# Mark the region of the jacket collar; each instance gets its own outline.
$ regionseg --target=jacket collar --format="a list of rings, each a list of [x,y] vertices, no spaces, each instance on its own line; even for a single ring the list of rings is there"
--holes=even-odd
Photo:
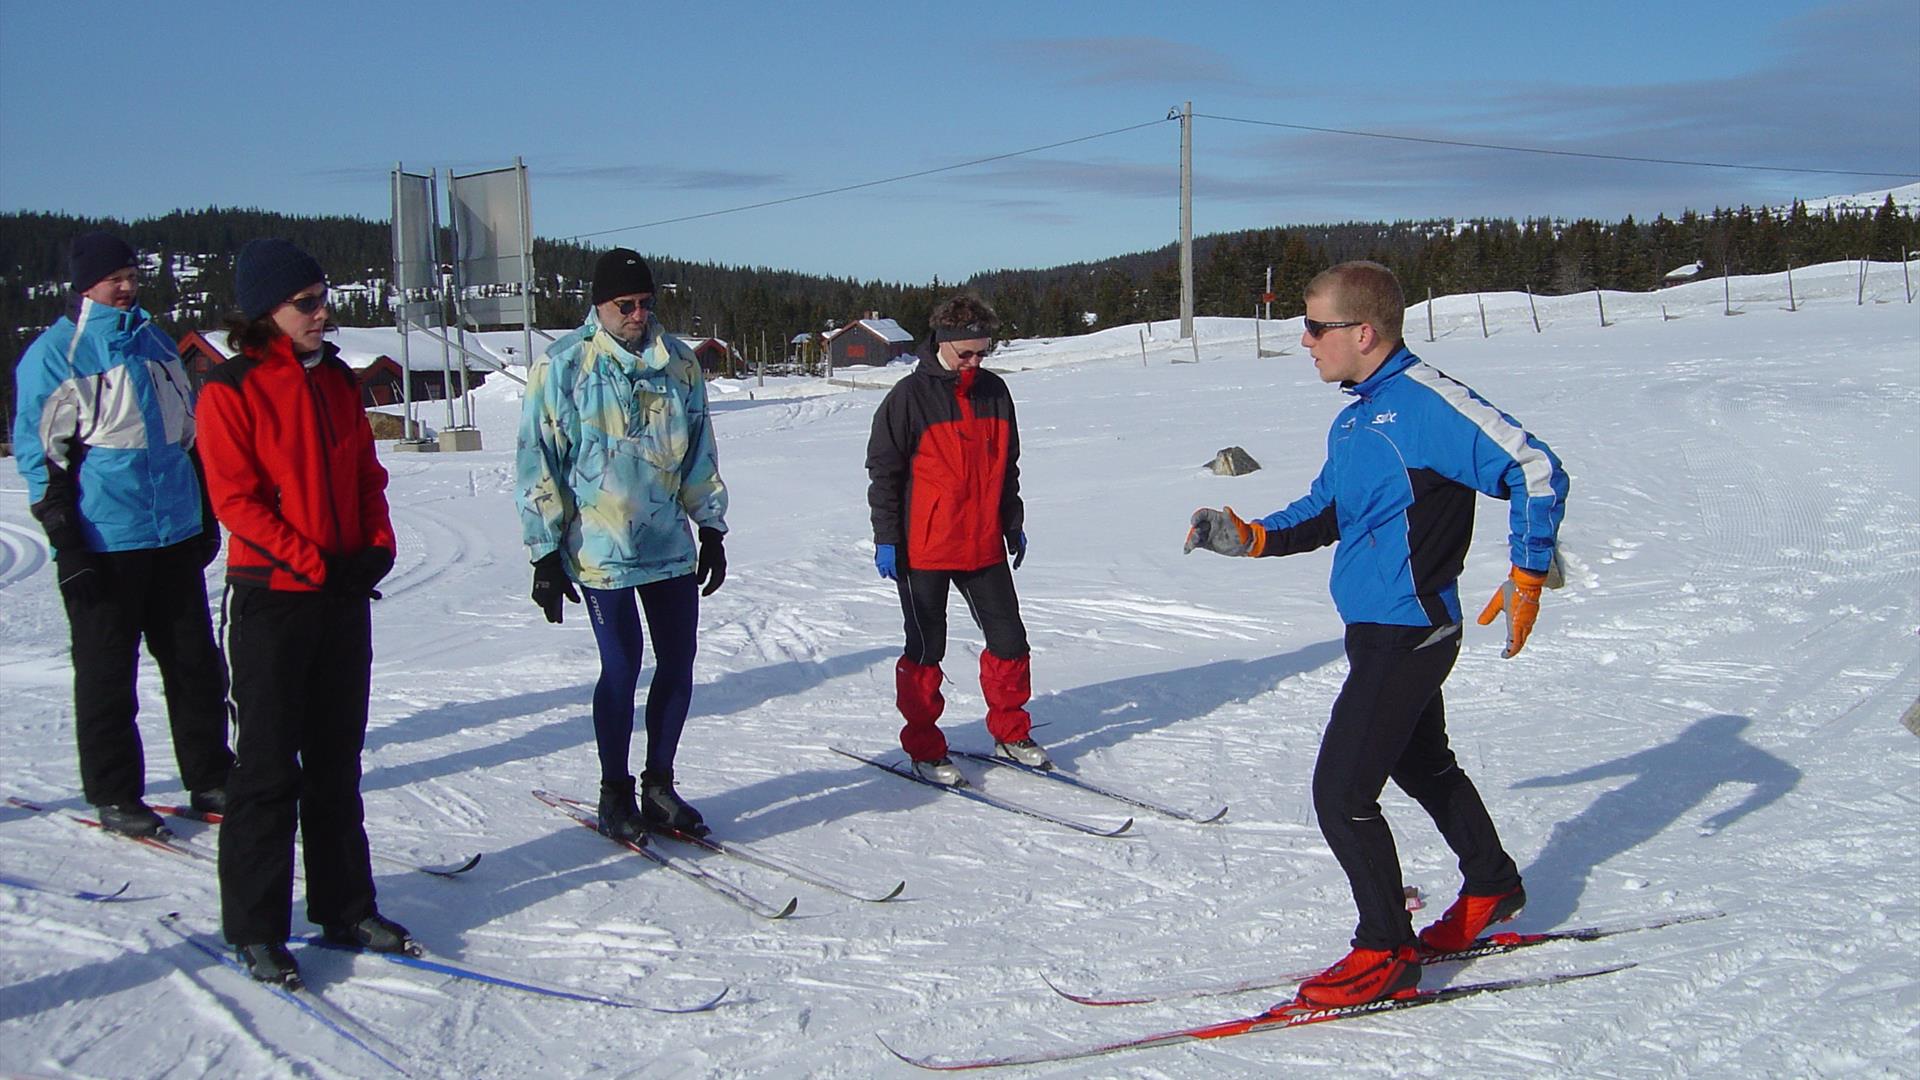
[[[83,333],[95,333],[132,332],[151,320],[149,314],[137,304],[124,310],[92,301],[77,293],[69,293],[65,313]]]
[[[589,309],[584,327],[587,335],[599,347],[614,357],[629,371],[637,375],[646,375],[666,368],[672,357],[665,340],[665,334],[655,319],[649,318],[637,352],[618,340],[601,326],[596,310]]]
[[[1372,395],[1388,382],[1414,364],[1420,361],[1402,342],[1368,378],[1356,384],[1343,384],[1342,388],[1348,393],[1364,398]]]
[[[949,382],[957,380],[958,373],[947,368],[938,357],[938,346],[930,335],[921,342],[916,352],[919,362],[916,370],[920,373]]]

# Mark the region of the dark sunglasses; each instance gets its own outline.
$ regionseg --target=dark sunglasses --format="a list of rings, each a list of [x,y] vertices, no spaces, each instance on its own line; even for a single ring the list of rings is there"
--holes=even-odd
[[[650,296],[639,300],[617,300],[613,302],[620,316],[630,316],[637,308],[650,312],[655,309],[655,296]]]
[[[1364,325],[1364,321],[1345,321],[1323,322],[1303,317],[1305,332],[1307,336],[1317,339],[1323,336],[1328,330],[1347,328]]]
[[[983,350],[960,350],[956,349],[954,354],[960,361],[966,361],[978,358],[983,359],[989,356],[993,351],[993,345]]]
[[[313,315],[322,308],[328,306],[328,292],[324,290],[320,293],[291,299],[286,302],[302,315]]]

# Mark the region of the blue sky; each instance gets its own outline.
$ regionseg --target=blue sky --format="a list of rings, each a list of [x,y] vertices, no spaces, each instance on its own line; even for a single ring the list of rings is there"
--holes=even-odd
[[[1157,247],[1177,237],[1178,124],[1157,121],[1187,99],[1195,106],[1196,231],[1378,218],[1554,215],[1615,217],[1886,188],[1920,178],[1920,5],[1911,0],[1439,4],[1075,3],[543,4],[400,2],[122,4],[0,0],[0,208],[138,217],[211,204],[386,218],[392,164],[472,171],[527,160],[536,233],[695,259],[899,281],[954,280],[987,268],[1041,266]],[[1661,158],[1913,173],[1909,180],[1623,164],[1299,132],[1209,116]],[[1138,124],[1137,130],[981,166],[794,203],[651,228],[613,230],[950,165]]]

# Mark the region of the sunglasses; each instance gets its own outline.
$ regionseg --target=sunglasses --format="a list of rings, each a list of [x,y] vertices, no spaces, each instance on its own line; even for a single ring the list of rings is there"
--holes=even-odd
[[[286,302],[302,315],[313,315],[322,308],[328,306],[328,292],[323,289],[321,293],[291,299]]]
[[[1323,336],[1326,331],[1365,325],[1364,321],[1345,321],[1323,322],[1308,318],[1303,318],[1306,336],[1317,339]]]
[[[989,356],[993,351],[993,346],[981,350],[955,350],[954,355],[958,360],[967,361],[978,358],[983,359]]]
[[[637,309],[651,312],[655,306],[655,297],[648,296],[642,299],[636,300],[623,299],[614,301],[614,306],[621,316],[629,316]]]

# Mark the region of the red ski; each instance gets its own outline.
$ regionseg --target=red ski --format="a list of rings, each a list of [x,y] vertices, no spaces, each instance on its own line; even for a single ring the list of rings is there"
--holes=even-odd
[[[1724,917],[1724,912],[1708,911],[1654,919],[1642,922],[1525,933],[1497,932],[1483,936],[1467,949],[1427,957],[1422,962],[1430,965],[1479,959],[1561,941],[1591,941],[1609,937]],[[1079,1004],[1091,1006],[1117,1006],[1225,996],[1254,991],[1288,988],[1318,973],[1320,968],[1253,978],[1237,982],[1103,995],[1066,991],[1042,973],[1041,980],[1057,994]]]
[[[1219,1039],[1252,1033],[1355,1018],[1452,1001],[1475,995],[1551,985],[1594,977],[1634,967],[1631,962],[1587,970],[1531,976],[1451,986],[1433,990],[1409,990],[1399,996],[1358,1005],[1334,1008],[1283,1005],[1259,1014],[1096,1044],[972,1059],[944,1059],[931,1056],[914,1057],[900,1052],[881,1040],[887,1050],[906,1063],[929,1070],[952,1071],[1067,1061],[1125,1051],[1189,1042]]]

